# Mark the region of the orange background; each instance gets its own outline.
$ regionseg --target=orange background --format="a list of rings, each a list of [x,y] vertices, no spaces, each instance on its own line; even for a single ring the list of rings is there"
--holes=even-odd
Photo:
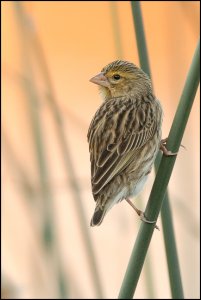
[[[40,115],[43,140],[50,184],[53,195],[52,212],[57,245],[67,284],[68,298],[97,298],[85,250],[80,223],[69,182],[66,184],[66,175],[56,131],[46,96],[47,92],[34,47],[30,47],[28,53],[24,53],[16,11],[12,2],[5,1],[1,3],[2,13],[2,126],[6,139],[2,149],[3,166],[2,171],[3,190],[2,195],[2,259],[3,291],[7,297],[32,298],[58,298],[56,278],[51,265],[47,263],[38,233],[42,223],[38,172],[27,98],[22,85],[23,77],[26,71],[26,56],[29,56],[37,89],[40,96],[37,108]],[[80,190],[80,194],[88,226],[95,206],[90,189],[90,169],[88,147],[86,135],[90,121],[101,102],[97,87],[89,82],[90,78],[100,71],[107,64],[119,57],[139,64],[130,3],[125,1],[112,2],[108,1],[85,1],[81,2],[67,1],[23,1],[22,3],[28,16],[30,31],[34,30],[40,39],[48,66],[57,103],[60,109],[71,158]],[[141,5],[155,93],[160,100],[164,110],[163,137],[167,138],[199,36],[199,2],[193,1],[153,1],[145,2],[141,1]],[[196,97],[182,143],[187,148],[186,152],[181,147],[169,185],[170,196],[185,297],[192,298],[199,298],[199,124],[200,110],[198,91]],[[141,222],[126,203],[122,202],[111,210],[100,227],[94,228],[87,227],[93,243],[105,298],[113,298],[117,297],[137,233]],[[169,286],[162,231],[154,233],[149,250],[148,257],[142,272],[135,295],[136,298],[145,298],[151,295],[155,298],[167,298],[171,296]],[[34,188],[34,203],[23,197],[18,170],[14,162],[13,156],[25,170]],[[153,171],[145,188],[136,202],[138,208],[144,209],[154,180]],[[114,23],[114,11],[116,11],[119,24]],[[162,228],[160,217],[157,224]],[[121,42],[119,47],[116,38]],[[151,278],[152,283],[146,278]]]

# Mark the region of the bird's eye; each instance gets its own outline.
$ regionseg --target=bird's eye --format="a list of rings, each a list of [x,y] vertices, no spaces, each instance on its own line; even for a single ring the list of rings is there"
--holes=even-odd
[[[118,80],[122,77],[118,74],[114,74],[113,77],[113,79]]]

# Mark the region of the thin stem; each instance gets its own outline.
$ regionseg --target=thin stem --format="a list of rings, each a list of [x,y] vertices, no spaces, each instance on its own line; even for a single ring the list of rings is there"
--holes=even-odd
[[[149,63],[148,53],[146,43],[145,34],[144,29],[142,16],[140,4],[140,1],[131,1],[131,6],[133,18],[134,26],[136,37],[138,52],[140,63],[140,65],[143,71],[148,74],[151,79],[151,73]]]
[[[182,284],[180,273],[180,269],[178,260],[176,256],[175,257],[175,253],[177,253],[177,249],[175,241],[174,231],[173,224],[171,209],[169,201],[167,199],[167,195],[166,193],[161,210],[161,216],[162,224],[164,235],[164,241],[165,245],[166,253],[168,253],[167,258],[168,269],[169,273],[169,277],[172,294],[172,298],[175,299],[184,299]]]

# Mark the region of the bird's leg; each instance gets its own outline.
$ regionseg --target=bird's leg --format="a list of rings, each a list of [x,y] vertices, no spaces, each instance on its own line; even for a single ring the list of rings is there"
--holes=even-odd
[[[136,207],[129,198],[124,199],[127,201],[136,212],[140,217],[141,220],[146,223],[150,223],[152,224],[156,222],[157,221],[151,221],[147,220],[147,218],[145,216],[144,212],[143,212],[140,210],[136,208]],[[159,230],[159,227],[156,225],[155,224],[155,228]]]
[[[162,139],[160,143],[160,148],[159,148],[163,153],[165,156],[172,156],[177,155],[178,152],[172,152],[168,150],[167,150],[166,146],[167,138],[163,139]]]

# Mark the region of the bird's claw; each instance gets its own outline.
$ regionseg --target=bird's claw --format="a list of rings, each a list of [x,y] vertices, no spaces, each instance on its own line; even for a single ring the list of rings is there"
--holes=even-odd
[[[156,223],[156,221],[150,221],[146,219],[148,218],[146,218],[144,213],[141,211],[140,214],[140,218],[142,222],[143,220],[143,222],[151,224]],[[158,226],[156,225],[155,224],[155,228],[159,230],[160,230]]]
[[[144,212],[143,212],[135,207],[135,206],[129,198],[126,198],[126,200],[136,212],[140,218],[143,222],[151,224],[156,223],[156,221],[151,221],[147,220],[147,218],[145,216]],[[155,224],[155,228],[159,230],[160,230],[158,226],[156,225]]]
[[[165,156],[174,156],[178,154],[178,152],[174,152],[170,151],[166,148],[167,138],[163,139],[162,139],[160,143],[160,149],[163,153]]]

